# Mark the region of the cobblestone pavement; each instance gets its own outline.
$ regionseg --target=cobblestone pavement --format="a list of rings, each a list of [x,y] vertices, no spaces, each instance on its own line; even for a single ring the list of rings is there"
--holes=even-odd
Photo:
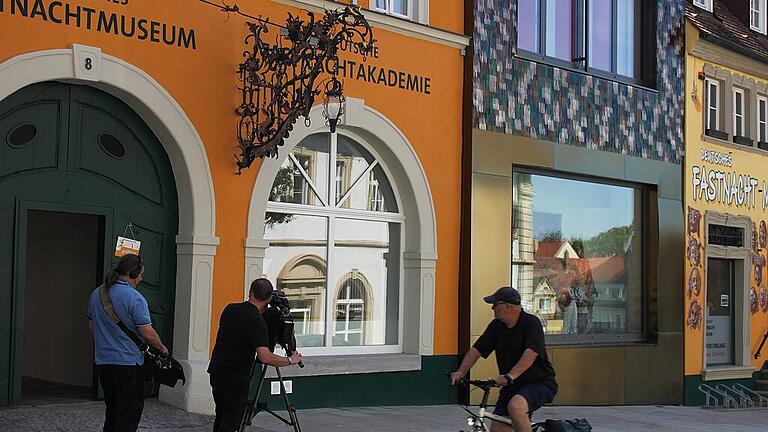
[[[672,431],[765,432],[768,428],[768,409],[718,411],[694,407],[651,406],[599,407],[543,407],[533,419],[586,417],[597,431],[625,432]],[[450,405],[419,407],[378,407],[300,410],[299,417],[304,432],[364,431],[369,432],[454,432],[467,429],[464,415],[459,407]],[[70,432],[101,431],[104,408],[103,402],[78,402],[76,403],[0,407],[0,431],[53,431]],[[143,432],[210,432],[214,421],[211,417],[187,413],[155,400],[148,400],[139,430]],[[293,432],[293,430],[263,412],[254,419],[254,425],[248,428],[248,432]]]

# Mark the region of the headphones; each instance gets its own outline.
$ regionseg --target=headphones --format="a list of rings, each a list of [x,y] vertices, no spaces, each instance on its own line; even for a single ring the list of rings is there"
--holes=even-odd
[[[138,255],[139,259],[138,263],[137,264],[128,274],[129,278],[134,279],[135,279],[139,276],[144,265],[144,261],[142,256]]]

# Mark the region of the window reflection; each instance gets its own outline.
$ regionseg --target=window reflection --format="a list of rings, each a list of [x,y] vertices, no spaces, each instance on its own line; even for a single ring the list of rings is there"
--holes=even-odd
[[[356,271],[349,274],[342,285],[336,303],[336,320],[335,337],[339,340],[351,345],[363,345],[363,323],[366,318],[366,297],[364,283],[357,275]]]
[[[572,61],[572,42],[573,32],[572,28],[573,20],[572,16],[573,12],[573,7],[572,0],[546,0],[546,55],[568,61]]]
[[[345,186],[343,193],[337,193],[337,201],[340,207],[353,209],[383,212],[397,212],[397,206],[395,202],[394,193],[387,177],[378,161],[363,147],[344,136],[339,136],[338,143],[337,166],[337,185]],[[346,179],[354,179],[351,185]]]
[[[270,194],[270,201],[321,206],[328,202],[327,198],[328,190],[328,167],[330,142],[327,135],[317,134],[306,138],[289,153],[279,169],[274,181]]]
[[[267,278],[275,282],[276,289],[285,291],[291,305],[291,311],[294,321],[298,347],[324,346],[325,340],[325,307],[327,268],[327,219],[323,217],[299,215],[291,215],[289,220],[272,224],[266,228],[264,238],[269,241],[264,260],[264,272]],[[278,213],[267,213],[267,220],[278,221],[286,215]]]
[[[613,4],[612,0],[589,0],[588,28],[590,33],[587,36],[589,47],[589,66],[606,71],[612,71],[612,57],[613,49],[612,45],[613,13]]]
[[[393,345],[399,344],[400,272],[400,241],[402,217],[398,215],[394,191],[382,165],[366,148],[344,135],[316,134],[305,139],[291,151],[276,174],[265,216],[265,238],[269,243],[264,259],[264,274],[286,293],[290,302],[299,347],[353,347]],[[391,213],[374,215],[375,220],[365,211]]]
[[[575,334],[638,333],[642,331],[642,252],[641,189],[581,181],[527,173],[515,173],[513,193],[513,283],[520,289],[525,310],[537,315],[544,325],[547,334]]]
[[[399,264],[400,224],[394,223],[337,218],[335,231],[336,235],[333,252],[333,272],[331,279],[337,281],[338,291],[336,302],[335,332],[332,341],[333,345],[380,345],[397,343],[399,312]]]

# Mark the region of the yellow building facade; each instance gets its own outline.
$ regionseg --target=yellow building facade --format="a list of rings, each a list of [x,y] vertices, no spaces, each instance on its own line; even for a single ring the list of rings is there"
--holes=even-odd
[[[766,118],[768,87],[768,63],[755,52],[750,52],[746,41],[740,50],[724,44],[728,33],[713,36],[717,31],[711,18],[716,15],[724,22],[739,24],[734,12],[715,2],[714,12],[688,5],[686,13],[685,134],[686,154],[683,184],[686,222],[685,275],[685,403],[704,404],[704,393],[699,390],[700,384],[740,383],[753,387],[758,371],[764,364],[765,352],[760,356],[758,349],[768,329],[768,300],[766,264],[768,257],[766,226],[768,219],[768,192]],[[746,27],[741,29],[748,34],[753,31]],[[751,37],[766,37],[755,33]]]

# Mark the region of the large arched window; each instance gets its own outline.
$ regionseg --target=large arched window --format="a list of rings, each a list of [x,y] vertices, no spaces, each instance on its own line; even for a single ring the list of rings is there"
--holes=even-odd
[[[400,336],[402,299],[401,286],[401,236],[404,220],[396,195],[396,190],[379,159],[372,150],[351,136],[325,133],[308,136],[286,156],[274,179],[266,211],[264,239],[268,241],[264,259],[264,273],[286,292],[291,302],[298,343],[304,353],[339,353],[400,352],[402,347]]]

